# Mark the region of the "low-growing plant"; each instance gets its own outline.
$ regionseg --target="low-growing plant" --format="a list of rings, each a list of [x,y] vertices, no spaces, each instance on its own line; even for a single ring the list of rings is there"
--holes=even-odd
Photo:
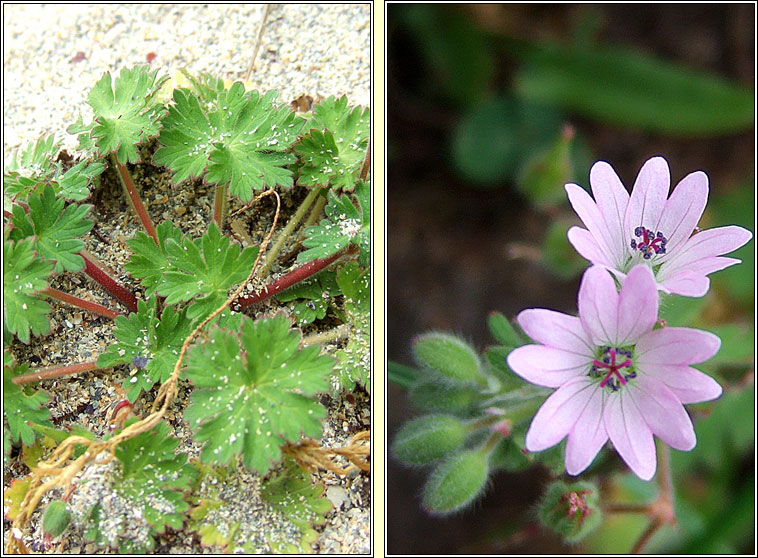
[[[175,451],[179,442],[163,419],[182,378],[194,386],[184,416],[202,450],[201,462],[222,466],[238,462],[263,476],[290,453],[305,468],[314,463],[303,457],[314,444],[301,445],[303,436],[320,438],[326,410],[317,394],[370,388],[370,119],[368,109],[348,106],[347,97],[324,99],[305,114],[276,103],[277,92],[258,93],[207,75],[183,74],[184,87],[146,67],[133,67],[113,76],[106,72],[87,97],[95,117],[87,124],[81,118],[67,130],[77,135],[84,157],[74,164],[51,135],[30,145],[16,155],[4,174],[4,436],[8,448],[17,443],[37,459],[29,481],[5,492],[11,502],[13,531],[6,548],[11,553],[25,550],[21,530],[47,491],[64,487],[67,505],[49,504],[45,530],[56,538],[72,520],[97,544],[132,553],[152,550],[155,536],[169,527],[179,529],[191,517],[186,492],[204,466]],[[84,428],[68,434],[54,428],[44,391],[30,387],[35,381],[112,368],[132,370],[121,387],[126,397],[113,411],[113,433],[102,440]],[[16,360],[14,345],[49,333],[51,306],[46,299],[54,299],[115,321],[114,341],[94,360],[38,370]],[[114,172],[143,230],[128,240],[129,259],[124,268],[143,289],[137,290],[118,280],[84,247],[94,224],[92,199]],[[212,186],[215,197],[204,234],[194,233],[169,220],[158,220],[142,197],[150,186],[132,177],[136,164],[167,168],[173,187]],[[124,307],[119,311],[49,287],[56,275],[83,272]],[[233,218],[265,204],[273,211],[250,230],[238,218],[229,223],[230,205],[237,205]],[[139,398],[155,393],[151,411],[144,419],[128,418]],[[278,231],[284,195],[301,204],[289,211],[289,221]],[[271,540],[272,551],[307,547],[306,541]],[[280,486],[307,482],[296,475]],[[311,329],[305,337],[298,326]]]

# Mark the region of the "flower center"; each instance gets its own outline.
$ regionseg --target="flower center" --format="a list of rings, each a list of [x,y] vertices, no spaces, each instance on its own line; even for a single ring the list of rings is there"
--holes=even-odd
[[[641,226],[634,228],[634,234],[639,240],[632,239],[630,245],[633,250],[639,250],[643,255],[643,259],[650,259],[653,255],[666,254],[666,248],[667,240],[663,233],[659,231],[655,233],[651,230]]]
[[[613,391],[618,391],[619,387],[627,384],[629,380],[635,378],[637,374],[632,365],[632,354],[631,350],[620,348],[606,346],[602,349],[600,357],[593,360],[592,366],[589,375],[595,378],[604,377],[600,383],[601,388],[607,387]]]

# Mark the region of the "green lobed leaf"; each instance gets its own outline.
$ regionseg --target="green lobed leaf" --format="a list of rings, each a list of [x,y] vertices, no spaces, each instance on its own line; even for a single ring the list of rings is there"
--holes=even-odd
[[[261,489],[261,497],[267,506],[280,513],[290,521],[298,529],[299,540],[293,539],[300,544],[294,545],[292,535],[287,532],[287,539],[283,538],[281,533],[271,531],[267,538],[273,553],[297,553],[302,552],[311,554],[314,550],[310,542],[317,540],[318,535],[313,527],[325,524],[327,514],[332,508],[331,502],[322,495],[324,491],[323,486],[312,484],[309,473],[300,467],[289,458],[282,471],[264,483]]]
[[[91,140],[101,156],[115,153],[117,160],[122,164],[139,162],[138,145],[158,134],[164,109],[151,98],[169,76],[157,77],[158,70],[149,71],[147,66],[136,66],[129,69],[123,68],[117,78],[113,79],[110,72],[106,72],[89,93],[88,103],[93,109],[95,116],[90,134]],[[82,126],[74,126],[75,131],[84,131]]]
[[[84,160],[68,170],[59,180],[60,194],[64,198],[76,201],[80,201],[86,199],[90,194],[89,186],[95,178],[103,172],[104,168],[103,163],[98,161],[90,162]]]
[[[300,327],[311,323],[316,319],[323,319],[326,314],[329,298],[340,294],[335,272],[321,272],[315,277],[301,282],[277,295],[277,299],[283,302],[305,299],[294,306],[293,313]]]
[[[292,172],[285,167],[296,160],[288,151],[302,126],[303,120],[295,115],[288,107],[276,107],[273,102],[277,92],[270,92],[262,96],[257,92],[245,92],[243,84],[237,82],[228,90],[218,91],[215,99],[206,102],[187,89],[174,90],[174,102],[163,122],[164,127],[158,139],[162,146],[155,152],[154,161],[158,164],[168,166],[174,173],[173,182],[178,183],[188,178],[204,176],[207,182],[223,186],[228,184],[230,192],[244,201],[251,201],[254,190],[277,185],[288,186],[293,184]]]
[[[368,108],[358,107],[350,108],[346,96],[336,98],[331,96],[313,107],[313,115],[308,124],[311,129],[294,145],[294,150],[301,160],[299,183],[308,186],[328,186],[337,189],[352,190],[358,181],[365,160],[370,138],[370,112]]]
[[[41,390],[34,391],[28,386],[19,386],[11,381],[15,377],[28,373],[29,367],[27,363],[20,365],[3,366],[3,411],[8,423],[12,440],[16,441],[21,440],[25,445],[30,446],[34,443],[36,435],[30,423],[48,426],[52,426],[49,420],[51,415],[48,409],[43,405],[50,399],[47,393]]]
[[[335,370],[338,374],[341,390],[352,390],[358,382],[370,392],[371,347],[370,332],[370,307],[371,299],[369,270],[360,268],[355,261],[351,261],[338,271],[336,280],[339,287],[345,296],[344,306],[347,320],[350,330],[346,347],[337,352],[337,363]]]
[[[468,433],[465,424],[459,419],[449,415],[439,415],[435,414],[421,416],[406,423],[395,436],[392,445],[392,453],[396,459],[408,465],[424,465],[447,456],[459,448],[464,442]]]
[[[8,239],[4,240],[3,284],[4,304],[4,325],[10,333],[17,335],[22,342],[29,344],[30,332],[38,336],[49,332],[50,326],[47,315],[51,309],[50,305],[33,295],[48,286],[48,278],[53,270],[53,264],[38,257],[34,249],[34,240],[30,238],[13,242]]]
[[[9,164],[5,166],[3,183],[5,194],[13,198],[17,197],[24,198],[38,184],[47,182],[56,172],[55,158],[60,148],[60,142],[56,142],[54,136],[50,135],[46,137],[41,137],[34,143],[29,143],[24,150],[20,149],[14,153]]]
[[[10,234],[11,239],[18,240],[28,237],[34,237],[34,246],[40,256],[55,262],[55,272],[70,271],[77,271],[84,268],[84,260],[78,253],[83,249],[84,243],[80,238],[92,228],[93,222],[85,218],[92,206],[70,204],[64,208],[65,203],[63,199],[56,196],[53,188],[47,184],[41,192],[30,194],[28,198],[29,213],[27,214],[21,206],[14,206],[12,220],[14,227]]]
[[[318,226],[308,227],[306,231],[306,239],[303,244],[308,249],[298,255],[298,262],[305,262],[327,257],[336,253],[350,244],[359,246],[361,250],[359,261],[362,266],[367,267],[370,262],[370,228],[371,224],[370,207],[370,184],[360,181],[355,188],[355,196],[359,207],[346,195],[338,196],[331,191],[329,193],[329,202],[325,210],[327,217]]]
[[[156,227],[159,244],[156,244],[153,238],[140,230],[134,238],[130,239],[127,243],[132,252],[129,262],[125,265],[125,269],[134,277],[141,280],[141,284],[145,289],[146,296],[150,296],[155,293],[158,287],[162,282],[164,272],[168,271],[170,267],[165,245],[167,239],[172,239],[177,243],[181,242],[182,236],[181,230],[170,221],[164,221]]]
[[[61,164],[55,159],[60,149],[60,142],[56,142],[53,136],[41,137],[35,144],[29,144],[25,150],[14,154],[12,160],[5,168],[4,181],[4,194],[12,199],[24,199],[42,185],[50,185],[54,190],[56,194],[70,200],[79,201],[83,200],[89,196],[89,185],[95,177],[101,174],[104,168],[103,164],[97,161],[91,162],[85,160],[80,162],[63,174]]]
[[[479,496],[483,493],[489,473],[488,456],[480,451],[474,450],[469,450],[460,453],[441,463],[431,474],[424,488],[423,499],[423,506],[430,513],[437,515],[446,515],[452,513],[468,506]]]
[[[628,49],[610,46],[588,49],[568,48],[564,45],[539,43],[529,43],[518,49],[518,54],[526,63],[516,78],[516,90],[526,99],[572,110],[582,115],[612,124],[672,135],[711,135],[737,132],[753,125],[754,95],[752,90],[727,81],[716,75],[690,69],[682,65],[665,61]]]
[[[319,355],[320,347],[310,346],[297,350],[302,336],[290,327],[290,323],[282,313],[273,317],[254,321],[245,317],[239,335],[217,328],[210,329],[207,341],[194,345],[188,353],[186,375],[195,385],[190,405],[185,412],[185,418],[196,431],[195,440],[204,443],[201,459],[210,463],[225,463],[234,455],[241,454],[247,467],[264,474],[281,456],[280,447],[287,441],[296,442],[302,435],[317,437],[322,433],[320,419],[325,416],[325,409],[311,397],[316,393],[328,389],[327,378],[335,364],[331,356]]]
[[[105,476],[93,481],[99,486],[86,492],[97,494],[98,500],[92,504],[84,522],[87,539],[117,547],[121,553],[145,553],[155,546],[155,536],[165,531],[167,527],[181,529],[188,506],[183,497],[183,493],[188,490],[197,474],[197,470],[187,462],[186,455],[175,453],[179,440],[171,435],[171,429],[164,421],[152,429],[125,440],[116,446],[114,465],[108,468]],[[127,426],[134,423],[137,419],[128,419]],[[72,500],[80,497],[75,490]],[[88,479],[83,482],[94,482]]]
[[[164,246],[170,268],[162,274],[162,283],[158,284],[157,293],[166,297],[165,304],[170,305],[196,298],[187,311],[187,317],[193,320],[199,317],[205,317],[222,305],[227,298],[230,287],[243,281],[247,278],[258,254],[258,247],[248,247],[241,251],[238,244],[230,244],[230,238],[221,235],[215,222],[212,222],[206,234],[201,238],[193,241],[186,237],[181,238],[181,243],[172,237],[166,238]]]
[[[186,318],[185,311],[178,312],[171,306],[166,307],[159,317],[157,311],[157,299],[153,296],[147,303],[142,300],[138,302],[138,312],[116,318],[116,329],[114,334],[119,341],[108,346],[107,350],[97,359],[97,365],[104,368],[122,364],[132,364],[139,369],[124,383],[123,388],[127,393],[128,401],[134,402],[143,390],[147,391],[156,383],[163,383],[169,378],[177,361],[182,344],[192,329],[192,322]]]

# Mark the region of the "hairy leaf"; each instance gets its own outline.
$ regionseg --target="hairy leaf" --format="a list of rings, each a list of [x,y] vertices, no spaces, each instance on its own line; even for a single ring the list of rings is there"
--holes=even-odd
[[[95,116],[90,133],[91,140],[101,156],[115,153],[119,163],[139,162],[139,154],[137,146],[158,133],[160,129],[159,121],[164,112],[162,105],[156,104],[152,97],[168,76],[157,77],[158,70],[148,71],[148,66],[136,66],[129,69],[123,68],[117,78],[113,79],[110,72],[106,72],[89,93],[88,103],[93,109]],[[74,130],[85,133],[86,127],[74,125]]]
[[[4,302],[4,325],[10,333],[16,334],[22,342],[29,343],[31,331],[35,335],[41,335],[49,332],[50,324],[46,315],[51,309],[50,305],[32,295],[47,287],[47,280],[53,269],[53,263],[38,258],[34,250],[34,240],[30,238],[14,242],[7,239],[4,242],[3,284]]]
[[[29,423],[51,426],[50,419],[50,412],[44,405],[49,399],[47,393],[41,390],[34,391],[28,386],[19,386],[11,381],[15,377],[28,373],[29,365],[25,363],[20,365],[3,366],[3,411],[7,419],[10,430],[12,440],[16,441],[21,440],[25,445],[30,446],[35,442],[35,432]]]
[[[285,540],[280,533],[273,531],[269,533],[268,540],[273,553],[309,553],[313,552],[312,542],[317,541],[317,533],[312,527],[324,524],[326,520],[326,515],[332,508],[331,502],[326,498],[322,496],[324,490],[322,486],[312,484],[309,473],[296,465],[292,460],[288,459],[285,467],[279,474],[265,482],[261,490],[261,496],[264,502],[269,506],[280,513],[295,525],[300,534],[299,545],[294,545],[290,534]]]
[[[174,454],[180,440],[170,435],[170,427],[162,421],[153,429],[123,441],[117,446],[115,452],[116,460],[102,471],[93,470],[93,475],[88,478],[86,472],[81,483],[94,483],[84,491],[91,499],[93,494],[98,499],[93,503],[86,517],[85,527],[87,539],[118,547],[120,552],[143,553],[153,548],[155,535],[164,532],[167,526],[176,529],[181,528],[188,505],[183,498],[183,492],[187,491],[198,471],[186,462],[186,454]],[[76,508],[76,502],[80,495],[78,490],[73,493],[72,508]],[[137,419],[131,419],[126,425],[133,424]]]
[[[138,232],[136,236],[127,242],[132,254],[129,262],[125,265],[125,269],[131,273],[133,277],[140,279],[145,290],[146,297],[154,294],[162,280],[164,272],[171,268],[167,257],[165,246],[166,239],[171,239],[180,243],[182,235],[180,229],[170,221],[163,221],[156,229],[159,242],[157,246],[152,237],[143,232]]]
[[[201,458],[207,462],[226,463],[233,455],[241,454],[247,467],[264,474],[281,455],[280,447],[287,441],[296,441],[303,435],[315,437],[321,434],[320,418],[325,417],[325,409],[310,396],[329,387],[326,379],[335,363],[331,357],[319,354],[319,346],[310,346],[298,351],[301,336],[298,331],[290,329],[290,323],[283,314],[273,317],[255,321],[245,318],[239,336],[218,328],[211,329],[207,341],[194,346],[189,353],[186,375],[196,386],[189,406],[185,412],[185,418],[196,431],[195,441],[205,442]]]
[[[28,145],[25,150],[15,153],[11,161],[5,168],[4,181],[4,194],[13,199],[24,199],[32,192],[40,186],[46,184],[52,186],[56,194],[68,199],[78,201],[86,199],[89,195],[89,184],[104,170],[103,163],[96,161],[92,162],[82,161],[64,173],[61,164],[54,159],[60,150],[60,142],[56,142],[53,136],[41,137],[36,143]]]
[[[370,261],[370,231],[371,217],[370,184],[363,182],[359,182],[355,189],[354,195],[358,202],[358,208],[347,195],[338,196],[330,191],[328,204],[325,211],[328,218],[321,221],[320,225],[307,228],[304,244],[308,249],[298,255],[298,261],[305,262],[327,257],[337,252],[350,244],[359,246],[361,250],[359,258],[361,265],[368,266]]]
[[[207,182],[222,186],[228,184],[231,193],[244,201],[251,201],[254,190],[276,185],[290,186],[293,182],[292,173],[285,167],[296,160],[288,151],[304,122],[287,107],[276,107],[273,102],[277,93],[270,92],[262,96],[256,92],[245,92],[243,84],[237,82],[229,89],[213,89],[215,96],[206,93],[205,100],[186,89],[174,90],[174,103],[164,121],[164,128],[159,137],[162,147],[157,150],[154,157],[156,163],[167,166],[174,172],[173,182],[178,183],[190,177],[204,177]]]
[[[12,220],[14,227],[10,234],[11,239],[17,240],[27,237],[34,237],[34,247],[43,258],[55,261],[55,270],[58,274],[63,271],[77,271],[84,268],[84,259],[78,254],[85,245],[80,238],[92,228],[93,222],[85,218],[92,205],[69,205],[64,208],[65,203],[63,199],[56,196],[52,187],[48,185],[41,192],[32,194],[28,198],[29,213],[27,214],[21,206],[14,206]]]
[[[293,313],[300,327],[311,323],[316,319],[321,319],[325,318],[329,298],[340,294],[339,288],[336,282],[336,275],[332,272],[322,272],[312,279],[306,280],[279,294],[276,298],[283,302],[305,299],[294,306]]]
[[[330,185],[334,188],[352,190],[358,180],[365,159],[370,137],[370,114],[368,108],[357,107],[349,108],[346,96],[338,98],[330,97],[313,108],[313,116],[309,121],[310,131],[299,140],[294,148],[301,161],[299,183],[309,186],[325,186]]]
[[[160,316],[157,315],[157,300],[154,296],[148,303],[139,300],[137,313],[132,313],[127,317],[117,316],[115,335],[119,342],[109,346],[106,352],[99,357],[97,362],[99,367],[109,367],[121,364],[133,364],[138,369],[123,386],[124,390],[128,390],[127,397],[133,403],[143,390],[147,391],[156,383],[164,383],[170,376],[176,363],[182,344],[192,329],[192,322],[186,318],[184,311],[176,312],[172,306],[166,307]]]
[[[335,369],[339,375],[341,389],[350,390],[354,389],[356,383],[361,383],[370,393],[370,366],[371,362],[370,315],[371,299],[369,271],[360,269],[357,263],[353,261],[340,270],[337,275],[337,282],[345,297],[344,305],[348,323],[351,331],[348,337],[347,346],[337,352],[338,363]]]
[[[250,272],[258,253],[258,247],[250,247],[240,250],[240,246],[236,244],[231,245],[228,237],[221,235],[215,222],[212,222],[207,233],[200,239],[193,241],[184,237],[180,243],[173,238],[168,238],[164,244],[171,270],[163,273],[163,281],[158,287],[158,293],[166,298],[165,303],[169,305],[199,297],[188,309],[187,316],[191,319],[207,316],[226,301],[230,287],[245,280]]]

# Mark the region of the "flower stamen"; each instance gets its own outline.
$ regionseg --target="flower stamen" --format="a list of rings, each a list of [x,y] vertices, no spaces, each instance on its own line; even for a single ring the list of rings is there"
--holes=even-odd
[[[650,259],[653,255],[666,254],[666,248],[667,240],[663,233],[659,231],[655,233],[651,230],[641,226],[637,226],[634,231],[634,235],[639,238],[641,237],[641,241],[632,239],[630,244],[632,249],[641,251],[644,259]]]
[[[618,349],[611,347],[605,347],[603,351],[606,356],[602,357],[602,360],[594,359],[590,375],[597,376],[601,374],[605,371],[605,376],[601,382],[599,387],[603,388],[607,386],[614,391],[618,391],[619,387],[627,384],[629,380],[636,377],[636,372],[632,368],[631,351]],[[627,357],[623,362],[616,362],[617,355]],[[623,373],[622,369],[629,369]]]

